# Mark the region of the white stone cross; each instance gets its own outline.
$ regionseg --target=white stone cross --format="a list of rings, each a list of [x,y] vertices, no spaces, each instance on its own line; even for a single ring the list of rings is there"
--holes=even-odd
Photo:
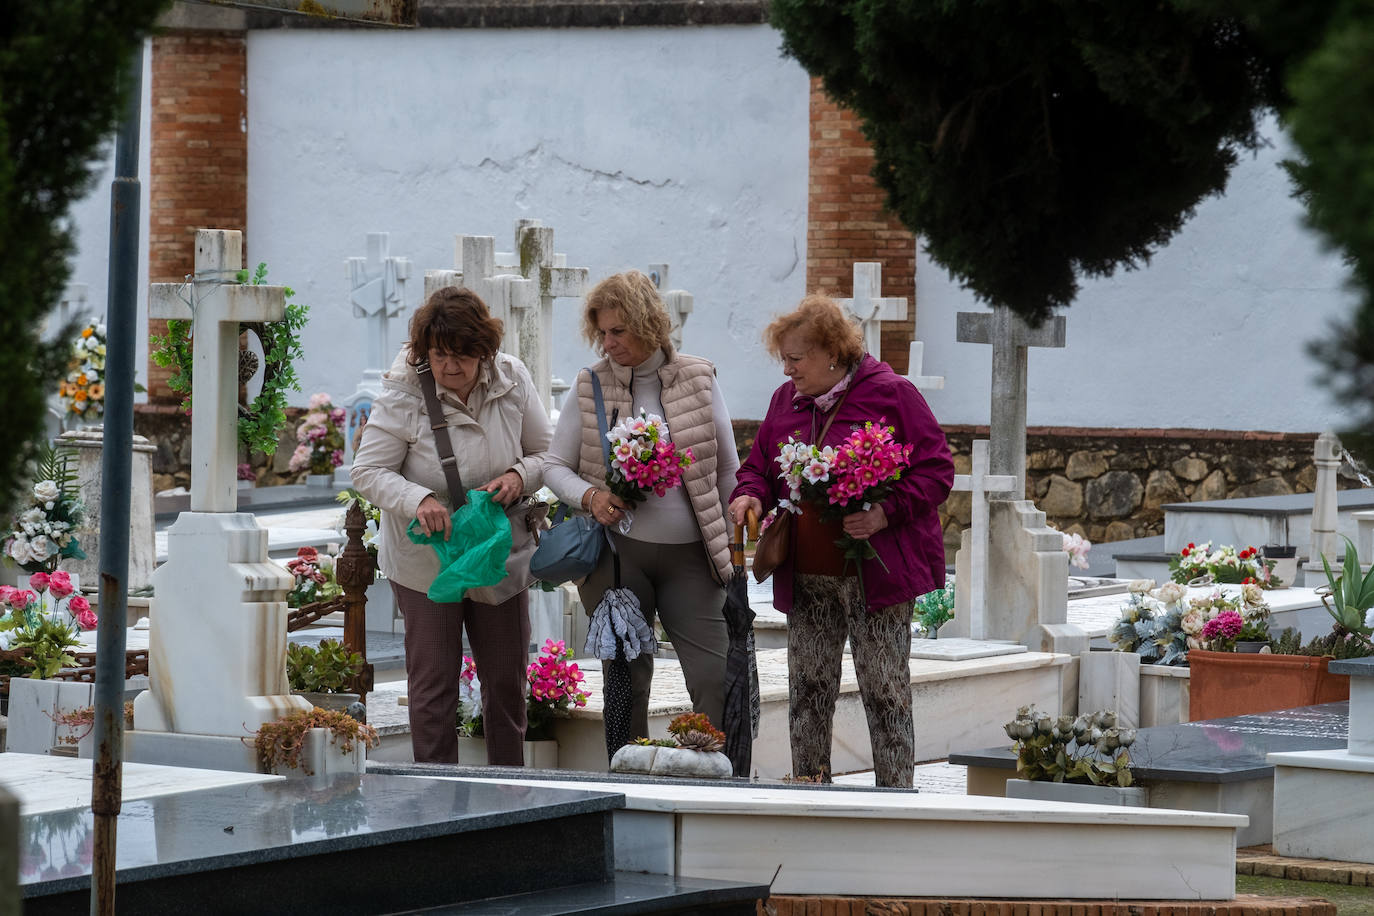
[[[970,556],[968,582],[956,581],[956,588],[967,592],[969,611],[968,632],[971,639],[983,639],[986,635],[986,611],[988,571],[988,546],[990,523],[988,498],[990,494],[1011,495],[1016,482],[1010,475],[992,475],[988,473],[988,460],[989,444],[987,440],[975,440],[972,444],[971,473],[955,475],[953,489],[970,492],[972,497],[971,516]]]
[[[1064,348],[1066,342],[1064,316],[1051,316],[1040,328],[1033,328],[1003,305],[990,312],[957,312],[956,338],[959,342],[991,344],[993,348],[992,365],[990,432],[990,469],[992,473],[1015,477],[1015,496],[1020,499],[1025,491],[1026,463],[1026,404],[1028,347]]]
[[[83,283],[72,283],[67,286],[55,309],[44,323],[44,333],[58,334],[67,323],[83,315],[87,311],[88,295],[88,285]]]
[[[669,287],[669,265],[665,263],[649,265],[649,276],[660,292],[670,319],[670,338],[675,348],[681,350],[683,327],[694,306],[694,298],[692,294],[683,290],[674,290]]]
[[[923,366],[923,355],[924,341],[913,341],[910,345],[908,368],[906,378],[918,389],[944,389],[945,377],[941,376],[928,376],[922,374]]]
[[[379,372],[388,368],[392,355],[387,338],[388,320],[401,314],[406,307],[405,282],[410,275],[411,262],[406,258],[389,255],[389,233],[374,232],[367,235],[367,257],[349,257],[345,263],[354,317],[363,318],[367,320],[367,360],[365,369]]]
[[[497,274],[493,237],[457,235],[455,239],[455,270],[425,270],[424,293],[426,301],[437,290],[451,286],[467,287],[483,299],[493,315],[503,321],[504,329],[501,350],[519,357],[521,351],[522,331],[528,315],[535,311],[538,295],[534,282],[509,271]]]
[[[236,230],[201,229],[196,232],[195,274],[188,284],[161,283],[150,286],[150,318],[193,320],[193,380],[191,507],[192,512],[236,512],[238,491],[236,469],[239,322],[278,322],[284,317],[285,287],[237,284],[234,277],[242,265],[242,235]]]
[[[534,219],[519,219],[515,226],[515,254],[497,253],[498,270],[515,272],[537,285],[538,308],[525,313],[518,354],[532,374],[541,398],[548,410],[553,408],[552,388],[553,304],[556,298],[579,298],[586,292],[589,270],[585,268],[566,267],[566,255],[554,253],[554,229]]]
[[[881,322],[885,320],[901,320],[907,317],[907,300],[903,297],[880,298],[882,264],[877,262],[856,262],[853,266],[853,298],[835,300],[847,309],[860,325],[864,335],[866,350],[876,358],[881,358]]]

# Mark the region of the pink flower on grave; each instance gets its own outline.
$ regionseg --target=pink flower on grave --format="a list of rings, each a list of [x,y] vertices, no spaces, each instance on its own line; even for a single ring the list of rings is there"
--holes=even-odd
[[[30,578],[29,583],[31,587],[40,593],[45,592],[48,588],[50,579],[48,574],[41,572],[33,574]]]
[[[58,570],[49,575],[49,588],[54,598],[60,600],[72,594],[74,590],[71,581],[69,573],[62,570]]]
[[[83,596],[78,595],[71,598],[67,606],[68,611],[81,629],[87,631],[94,630],[98,623],[97,617],[92,610],[88,600]]]
[[[313,410],[325,407],[331,404],[331,399],[329,394],[321,392],[310,395],[309,403],[309,407]]]

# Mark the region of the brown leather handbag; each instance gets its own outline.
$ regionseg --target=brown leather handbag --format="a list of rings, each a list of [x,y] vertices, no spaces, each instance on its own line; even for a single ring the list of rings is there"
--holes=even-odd
[[[780,509],[778,515],[770,526],[763,531],[756,544],[752,567],[755,581],[761,583],[771,576],[792,552],[795,520],[791,512]],[[813,437],[815,445],[821,443],[838,414],[849,391],[847,387],[840,397],[818,436]],[[812,512],[819,511],[813,507]]]

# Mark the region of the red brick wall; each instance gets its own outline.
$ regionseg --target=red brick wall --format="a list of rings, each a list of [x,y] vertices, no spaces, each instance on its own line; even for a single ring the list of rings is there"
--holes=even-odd
[[[175,32],[153,38],[149,273],[150,282],[176,282],[193,271],[195,231],[200,228],[246,229],[246,47],[243,33]],[[148,369],[150,403],[176,402],[165,385],[169,371],[150,362]],[[165,334],[164,321],[150,321],[149,333]]]
[[[882,262],[883,296],[905,296],[909,304],[907,321],[884,323],[881,358],[905,373],[915,324],[915,238],[884,205],[885,195],[870,175],[874,158],[854,114],[837,106],[825,93],[817,79],[812,81],[810,102],[810,130],[809,203],[806,266],[807,292],[820,291],[846,298],[852,294],[852,264],[857,261]]]

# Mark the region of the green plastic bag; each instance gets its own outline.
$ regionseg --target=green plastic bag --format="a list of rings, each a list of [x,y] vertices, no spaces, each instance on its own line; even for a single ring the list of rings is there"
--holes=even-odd
[[[411,521],[406,534],[413,543],[432,545],[438,556],[441,570],[427,591],[427,597],[432,601],[445,603],[461,601],[468,589],[494,585],[506,577],[506,563],[512,547],[512,534],[510,524],[503,507],[491,501],[491,492],[469,489],[467,502],[452,514],[452,535],[446,542],[441,531],[428,535],[420,534],[418,519]]]

